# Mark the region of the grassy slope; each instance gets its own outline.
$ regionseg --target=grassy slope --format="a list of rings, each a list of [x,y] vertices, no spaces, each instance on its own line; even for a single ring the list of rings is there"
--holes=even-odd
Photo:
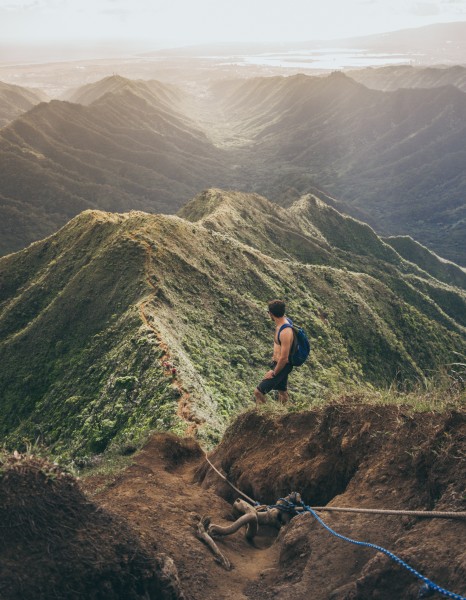
[[[198,197],[182,211],[185,218],[137,213],[114,215],[89,211],[74,219],[54,236],[0,260],[0,382],[1,396],[0,431],[10,445],[39,437],[63,456],[81,456],[104,449],[109,443],[124,444],[151,428],[181,428],[181,420],[176,416],[180,394],[190,403],[187,419],[198,423],[200,436],[215,438],[235,411],[247,405],[270,357],[272,330],[265,311],[267,299],[283,296],[289,303],[288,313],[308,330],[314,347],[309,363],[294,372],[291,382],[294,403],[302,407],[322,397],[324,391],[342,382],[387,385],[396,377],[412,381],[454,359],[454,352],[464,352],[464,332],[451,313],[449,317],[412,279],[421,278],[425,288],[439,288],[433,277],[414,275],[415,268],[379,240],[381,258],[371,259],[378,239],[369,228],[354,222],[359,233],[360,255],[341,249],[310,221],[324,218],[302,201],[294,210],[308,210],[308,223],[261,198],[212,190]],[[267,236],[257,236],[262,249],[255,248],[253,231],[267,231],[271,241],[285,215],[290,236],[266,245]],[[166,352],[179,370],[174,382],[161,364]],[[459,304],[465,301],[459,290],[448,288]],[[297,260],[301,247],[306,247],[305,259]],[[253,205],[253,222],[245,207]],[[349,269],[352,255],[357,270]],[[368,240],[365,255],[363,251],[365,233]],[[394,282],[403,293],[394,293]],[[302,243],[296,246],[298,232]],[[351,222],[340,223],[351,229]]]
[[[407,260],[419,266],[426,271],[439,280],[444,282],[461,288],[466,290],[466,270],[455,264],[441,258],[419,243],[414,240],[409,236],[394,236],[385,238],[385,242],[390,245],[402,256]]]
[[[1,82],[0,83],[0,128],[5,126],[19,116],[41,102],[46,100],[45,94],[38,90],[26,88]]]
[[[115,88],[107,81],[100,96],[94,89],[96,100],[88,106],[56,101],[37,106],[0,132],[0,164],[1,194],[6,200],[0,207],[0,254],[17,250],[44,235],[50,234],[72,217],[87,208],[117,211],[136,209],[161,212],[173,212],[222,170],[219,160],[219,153],[199,130],[181,113],[175,100],[171,103],[154,84],[121,80]],[[34,214],[34,221],[21,215]]]
[[[327,77],[308,77],[303,75],[248,80],[241,87],[228,90],[223,106],[229,120],[234,122],[238,132],[255,140],[255,145],[249,159],[258,175],[253,189],[281,201],[288,187],[305,193],[313,186],[325,186],[327,191],[347,203],[347,210],[357,209],[365,214],[365,220],[387,234],[409,234],[460,265],[464,263],[464,187],[466,94],[452,85],[428,89],[404,89],[388,92],[367,89],[341,73],[335,73]]]
[[[1,375],[2,403],[1,434],[13,431],[15,441],[24,435],[30,439],[43,434],[48,444],[55,444],[58,452],[66,446],[71,452],[96,451],[103,449],[111,436],[124,424],[129,430],[134,420],[140,428],[140,412],[151,415],[153,425],[162,414],[165,401],[173,395],[157,361],[159,350],[141,329],[141,322],[136,302],[148,290],[144,280],[145,248],[131,237],[126,218],[88,212],[81,215],[55,236],[32,246],[29,250],[2,259],[2,371]],[[144,393],[137,385],[144,375]],[[160,409],[151,411],[150,405],[157,402]]]

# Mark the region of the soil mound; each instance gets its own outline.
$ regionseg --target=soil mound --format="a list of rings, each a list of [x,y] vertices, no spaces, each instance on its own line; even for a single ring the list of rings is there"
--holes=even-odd
[[[345,403],[329,406],[320,410],[279,416],[253,411],[243,414],[227,431],[221,443],[210,458],[245,493],[261,502],[271,503],[293,491],[299,491],[308,505],[415,510],[465,511],[466,412],[412,414],[398,407],[372,407]],[[326,600],[417,599],[421,582],[381,553],[355,546],[331,536],[309,513],[294,518],[289,525],[281,530],[278,538],[279,564],[262,578],[259,589],[253,584],[246,589],[247,597]],[[323,519],[334,529],[345,536],[377,544],[390,550],[438,584],[458,594],[466,594],[466,555],[464,547],[466,521],[441,519],[321,512]],[[204,485],[232,500],[235,494],[210,470],[203,466],[198,474]]]
[[[212,553],[195,535],[196,527],[202,515],[209,515],[215,523],[224,523],[234,518],[232,506],[212,490],[204,488],[195,481],[195,474],[205,462],[204,455],[198,444],[192,438],[181,439],[171,434],[160,433],[153,435],[143,450],[135,455],[131,466],[111,480],[104,481],[100,475],[81,480],[82,487],[101,506],[128,520],[141,539],[160,548],[176,563],[182,587],[187,600],[247,600],[243,590],[249,585],[255,584],[260,572],[276,565],[278,558],[275,544],[276,530],[261,530],[251,546],[245,541],[243,530],[217,542],[233,565],[233,569],[227,572],[215,562]]]
[[[170,434],[155,434],[133,460],[133,464],[107,482],[96,476],[82,483],[98,504],[128,520],[141,539],[162,549],[175,561],[187,600],[266,600],[270,598],[281,600],[415,600],[421,586],[418,580],[377,551],[345,542],[330,535],[308,514],[296,517],[279,531],[262,527],[251,544],[246,541],[242,530],[215,542],[234,567],[228,572],[215,562],[211,551],[194,536],[199,517],[207,514],[213,523],[225,525],[234,518],[231,503],[237,494],[208,466],[198,445],[192,439],[180,439]],[[239,488],[260,502],[272,503],[294,490],[301,492],[306,504],[365,508],[465,510],[466,415],[462,412],[413,414],[397,407],[373,407],[358,405],[348,398],[343,403],[304,413],[278,415],[259,411],[246,412],[231,425],[219,446],[209,457]],[[339,533],[386,547],[442,587],[464,596],[466,576],[465,521],[454,520],[322,512],[323,519]]]
[[[0,541],[0,596],[2,600],[81,599],[109,600],[120,599],[130,600],[153,598],[172,600],[183,598],[174,563],[168,556],[155,554],[154,549],[145,545],[125,522],[87,500],[73,477],[61,471],[57,466],[38,457],[16,454],[0,457],[0,521],[2,525]]]
[[[3,536],[0,542],[0,597],[8,600],[65,599],[172,599],[184,597],[188,600],[310,600],[417,600],[421,582],[381,553],[339,540],[324,530],[309,513],[295,517],[278,531],[261,526],[252,543],[246,541],[242,530],[215,541],[234,567],[228,572],[215,562],[211,551],[195,536],[196,526],[202,515],[208,515],[213,523],[223,525],[234,518],[231,503],[236,494],[207,464],[196,441],[155,433],[126,469],[114,475],[93,475],[77,481],[43,460],[16,455],[0,462],[0,516]],[[300,491],[306,504],[344,507],[465,511],[466,414],[462,412],[413,414],[397,407],[373,407],[358,405],[349,400],[309,412],[277,415],[267,411],[249,411],[235,421],[209,459],[237,486],[256,500],[269,504],[293,491]],[[465,521],[393,516],[320,512],[325,521],[340,534],[386,547],[439,585],[458,594],[466,595]]]

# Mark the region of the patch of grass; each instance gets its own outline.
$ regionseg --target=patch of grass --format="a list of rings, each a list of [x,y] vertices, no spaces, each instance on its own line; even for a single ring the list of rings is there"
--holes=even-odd
[[[79,470],[79,477],[84,480],[87,478],[96,477],[103,477],[107,484],[114,480],[117,475],[128,467],[133,463],[133,456],[124,456],[112,453],[106,453],[89,461],[88,465]]]

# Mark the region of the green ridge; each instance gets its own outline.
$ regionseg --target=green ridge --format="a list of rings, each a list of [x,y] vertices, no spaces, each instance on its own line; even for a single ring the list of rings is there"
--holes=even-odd
[[[0,260],[0,434],[10,448],[38,439],[63,458],[83,461],[95,452],[136,443],[150,429],[170,429],[180,432],[187,426],[178,416],[180,399],[189,401],[185,418],[197,425],[200,438],[215,441],[233,414],[250,404],[253,388],[261,378],[271,354],[271,326],[266,313],[266,300],[278,296],[287,299],[289,314],[310,333],[313,349],[309,362],[292,375],[291,389],[294,406],[303,407],[322,400],[326,391],[343,385],[388,386],[396,379],[409,383],[437,371],[465,352],[464,329],[460,323],[465,304],[465,292],[440,282],[404,259],[363,224],[338,214],[315,198],[302,198],[288,212],[260,197],[214,189],[199,195],[176,216],[151,215],[139,212],[116,215],[97,211],[84,211],[53,236]],[[178,372],[174,379],[161,364],[166,349]]]

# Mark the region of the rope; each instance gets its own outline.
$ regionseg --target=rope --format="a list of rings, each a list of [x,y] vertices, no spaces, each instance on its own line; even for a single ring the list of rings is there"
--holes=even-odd
[[[386,555],[396,563],[407,570],[416,577],[424,582],[420,593],[420,597],[425,596],[427,591],[431,591],[439,593],[446,597],[456,600],[466,600],[466,597],[449,591],[436,584],[417,571],[400,558],[390,551],[380,546],[367,542],[356,540],[342,535],[336,532],[331,528],[319,517],[315,511],[334,511],[358,513],[366,513],[392,515],[403,515],[434,518],[458,518],[462,519],[466,518],[466,512],[418,511],[393,510],[377,509],[366,509],[339,507],[310,507],[301,503],[296,504],[282,498],[278,500],[281,504],[270,505],[266,508],[276,508],[285,512],[297,514],[305,512],[309,512],[326,530],[336,537],[355,545],[362,546],[374,549]],[[209,459],[206,453],[204,452],[205,459],[214,471],[233,489],[249,502],[252,506],[259,506],[259,503],[245,494],[230,482],[213,464]]]
[[[407,570],[419,579],[424,582],[424,591],[426,587],[430,590],[437,592],[449,598],[457,600],[466,600],[466,597],[456,594],[445,589],[433,582],[410,566],[400,558],[388,550],[380,546],[370,543],[353,539],[342,535],[336,532],[323,521],[312,508],[303,504],[297,505],[285,499],[278,499],[284,504],[276,504],[268,508],[277,508],[289,513],[293,512],[297,514],[296,508],[300,508],[304,511],[308,512],[329,532],[336,537],[343,540],[356,545],[371,548],[383,553],[399,565]]]
[[[206,453],[204,452],[205,459],[215,472],[233,489],[245,499],[253,506],[257,506],[259,503],[254,500],[248,496],[236,487],[217,469],[212,463],[209,459]]]
[[[358,508],[344,507],[309,507],[315,511],[340,512],[391,515],[406,516],[412,516],[430,518],[441,518],[466,519],[466,512],[440,511],[413,511],[403,510],[381,509]],[[205,459],[212,468],[228,485],[249,502],[252,506],[257,506],[261,504],[248,496],[231,483],[212,463],[204,451]],[[302,507],[296,506],[295,510],[299,511]]]
[[[381,509],[358,508],[342,507],[311,507],[313,511],[343,512],[356,513],[379,514],[387,515],[410,516],[433,518],[441,518],[466,519],[466,512],[442,511],[425,511],[419,510],[415,511],[405,510]]]

